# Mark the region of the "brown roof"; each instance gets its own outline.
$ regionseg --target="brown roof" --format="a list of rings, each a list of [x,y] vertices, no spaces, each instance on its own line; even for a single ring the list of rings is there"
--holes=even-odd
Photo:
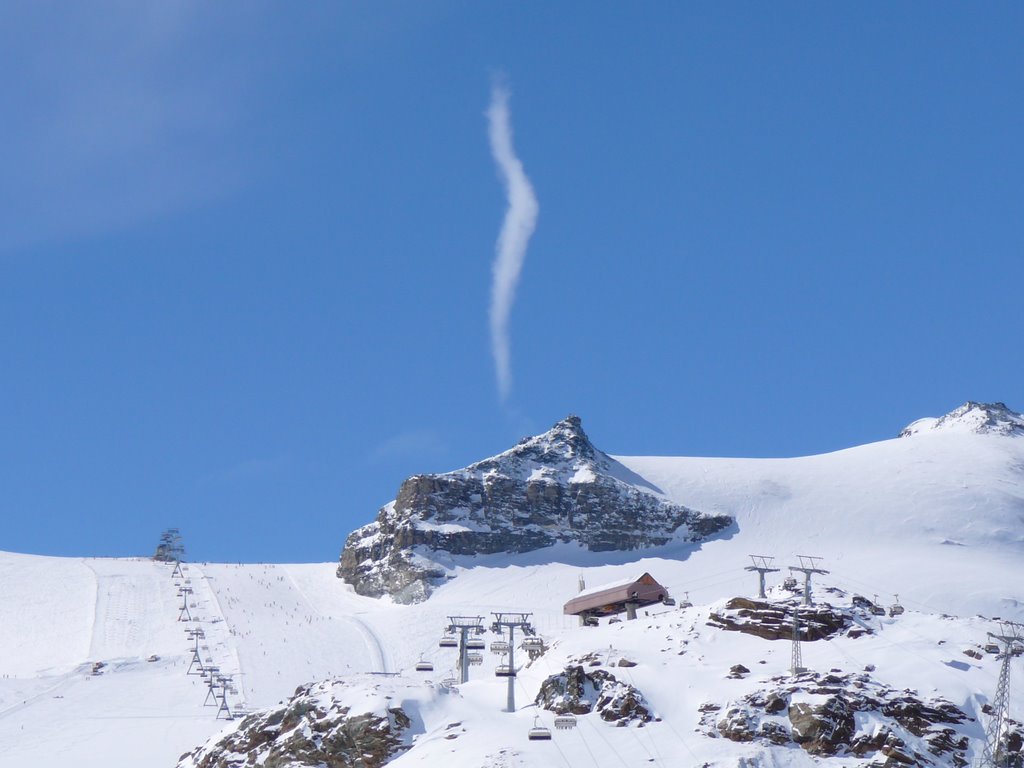
[[[583,613],[612,613],[624,611],[626,602],[635,602],[641,605],[648,605],[659,602],[669,595],[667,589],[656,581],[650,574],[645,572],[638,578],[600,587],[581,593],[567,602],[562,612],[569,615],[577,615]]]

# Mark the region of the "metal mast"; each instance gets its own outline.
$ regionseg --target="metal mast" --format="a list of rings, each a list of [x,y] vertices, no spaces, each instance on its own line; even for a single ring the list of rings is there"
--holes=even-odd
[[[514,632],[517,627],[521,629],[526,636],[532,636],[537,634],[529,620],[531,613],[515,613],[493,612],[495,619],[491,626],[492,631],[502,633],[504,628],[508,628],[509,636],[509,645],[508,658],[510,674],[507,679],[507,695],[506,712],[515,712],[515,682],[516,672],[514,658]]]
[[[796,555],[800,562],[800,566],[789,566],[790,571],[798,571],[804,573],[804,584],[803,605],[808,606],[812,605],[811,598],[811,576],[816,573],[827,574],[830,572],[819,567],[819,563],[823,558],[814,556]]]
[[[448,634],[459,634],[459,654],[460,682],[465,684],[469,680],[467,653],[467,637],[470,632],[478,635],[484,632],[482,624],[484,617],[480,616],[473,617],[459,616],[449,616]]]
[[[794,605],[793,609],[792,630],[792,646],[791,675],[796,676],[806,671],[802,661],[802,654],[799,631],[799,606]]]
[[[1010,663],[1012,657],[1024,643],[1024,625],[1012,622],[1000,622],[1000,631],[996,633],[987,633],[989,637],[1001,643],[1003,647],[999,656],[1002,662],[995,696],[992,707],[993,711],[992,718],[987,725],[985,734],[986,740],[981,764],[985,768],[996,768],[1007,763],[1007,755],[1001,752],[1000,741],[1004,725],[1008,717]]]
[[[763,556],[759,555],[750,555],[753,565],[745,567],[745,571],[756,571],[759,575],[759,592],[758,597],[766,600],[765,579],[765,574],[772,572],[777,572],[781,569],[773,567],[773,563],[774,557]]]

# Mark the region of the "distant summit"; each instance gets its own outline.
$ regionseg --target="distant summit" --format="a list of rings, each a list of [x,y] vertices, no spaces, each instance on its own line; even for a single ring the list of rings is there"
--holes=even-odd
[[[1024,434],[1024,415],[1010,409],[1003,403],[980,403],[970,401],[947,414],[938,418],[930,417],[920,419],[910,424],[899,433],[899,437],[908,437],[918,434],[934,431],[986,434],[1009,436]]]
[[[432,586],[446,577],[451,557],[506,553],[524,553],[562,543],[576,543],[591,551],[636,550],[678,541],[699,542],[733,524],[730,516],[705,514],[668,501],[643,479],[592,445],[578,416],[570,415],[542,434],[524,439],[508,451],[449,473],[412,476],[403,482],[394,501],[379,510],[376,521],[351,533],[341,554],[338,576],[354,586],[357,593],[377,597],[390,594],[397,602],[417,602],[428,598]]]

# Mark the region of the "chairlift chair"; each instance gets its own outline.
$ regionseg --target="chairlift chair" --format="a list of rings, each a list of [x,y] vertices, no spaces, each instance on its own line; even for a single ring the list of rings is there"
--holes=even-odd
[[[995,654],[999,654],[999,648],[998,644],[994,643],[989,643],[985,645],[984,649],[986,653]]]
[[[797,578],[790,576],[783,579],[783,588],[789,590],[796,589],[797,585]]]
[[[542,638],[538,636],[533,636],[527,637],[522,641],[522,648],[526,650],[540,651],[545,649],[544,642]]]
[[[575,716],[571,714],[564,714],[556,717],[554,723],[556,729],[565,730],[575,728],[577,724],[577,720]]]
[[[903,606],[899,604],[898,594],[895,595],[896,602],[890,606],[889,611],[889,616],[894,617],[902,614],[906,611]]]
[[[495,654],[500,655],[508,654],[509,646],[508,642],[501,640],[498,641],[493,641],[490,645],[490,651]]]
[[[506,663],[501,663],[495,669],[495,677],[515,677],[516,675],[514,668],[510,665]]]
[[[661,601],[663,605],[668,606],[676,606],[676,601],[673,597],[665,596]]]
[[[435,670],[432,663],[428,661],[420,659],[415,666],[415,670],[418,672],[431,672]]]
[[[483,656],[478,652],[471,652],[466,654],[466,658],[469,665],[472,666],[482,665],[483,661]]]
[[[469,650],[483,650],[486,646],[485,642],[482,638],[476,637],[467,639],[466,648]]]
[[[539,723],[539,716],[535,716],[534,724],[528,732],[528,740],[535,741],[543,740],[548,741],[552,739],[551,730]]]
[[[439,647],[444,648],[453,648],[458,647],[458,642],[454,635],[446,634],[440,639],[439,643]]]

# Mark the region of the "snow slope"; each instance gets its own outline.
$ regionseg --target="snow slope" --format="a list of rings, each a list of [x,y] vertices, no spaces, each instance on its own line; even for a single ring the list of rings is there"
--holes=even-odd
[[[816,595],[828,584],[889,602],[897,592],[908,613],[879,619],[873,635],[804,644],[804,663],[816,669],[878,667],[876,676],[888,684],[941,694],[976,718],[995,690],[997,663],[993,656],[965,657],[994,625],[976,615],[1024,619],[1024,438],[939,429],[820,456],[767,460],[648,457],[615,457],[668,500],[736,517],[736,529],[714,542],[630,553],[591,553],[568,544],[523,555],[454,558],[454,577],[423,604],[403,606],[356,595],[334,575],[335,565],[188,565],[195,623],[177,622],[181,602],[169,566],[146,560],[61,559],[0,553],[0,674],[0,766],[107,768],[175,765],[179,755],[231,725],[215,719],[200,679],[185,674],[191,656],[184,629],[200,625],[207,634],[203,655],[237,677],[231,706],[252,709],[272,705],[304,682],[339,676],[402,690],[417,714],[415,746],[391,764],[490,766],[736,764],[739,759],[756,760],[760,749],[699,734],[699,705],[737,697],[789,667],[790,644],[716,630],[704,624],[709,611],[731,596],[753,594],[757,575],[743,571],[749,553],[773,555],[784,569],[799,554],[822,556],[828,575],[814,578]],[[552,743],[528,743],[523,736],[538,711],[530,705],[540,682],[570,658],[598,651],[606,663],[629,657],[637,667],[610,670],[638,687],[662,720],[642,728],[615,728],[587,715],[575,731],[558,732]],[[489,654],[455,695],[438,695],[436,685],[454,666],[454,655],[436,644],[449,615],[488,615],[497,610],[527,610],[553,649],[517,678],[518,712],[504,714],[504,681],[492,676],[497,659]],[[589,586],[614,581],[648,570],[678,598],[688,591],[695,607],[648,612],[637,621],[584,629],[560,611],[583,575]],[[811,765],[801,749],[776,752],[764,764]],[[747,679],[726,680],[728,668],[740,662],[754,671]],[[434,662],[436,672],[420,676],[411,670],[420,657]],[[1010,709],[1024,712],[1024,695],[1014,694]],[[392,683],[381,672],[403,672],[402,684]],[[964,726],[980,739],[981,721]],[[106,664],[93,676],[94,661]]]

